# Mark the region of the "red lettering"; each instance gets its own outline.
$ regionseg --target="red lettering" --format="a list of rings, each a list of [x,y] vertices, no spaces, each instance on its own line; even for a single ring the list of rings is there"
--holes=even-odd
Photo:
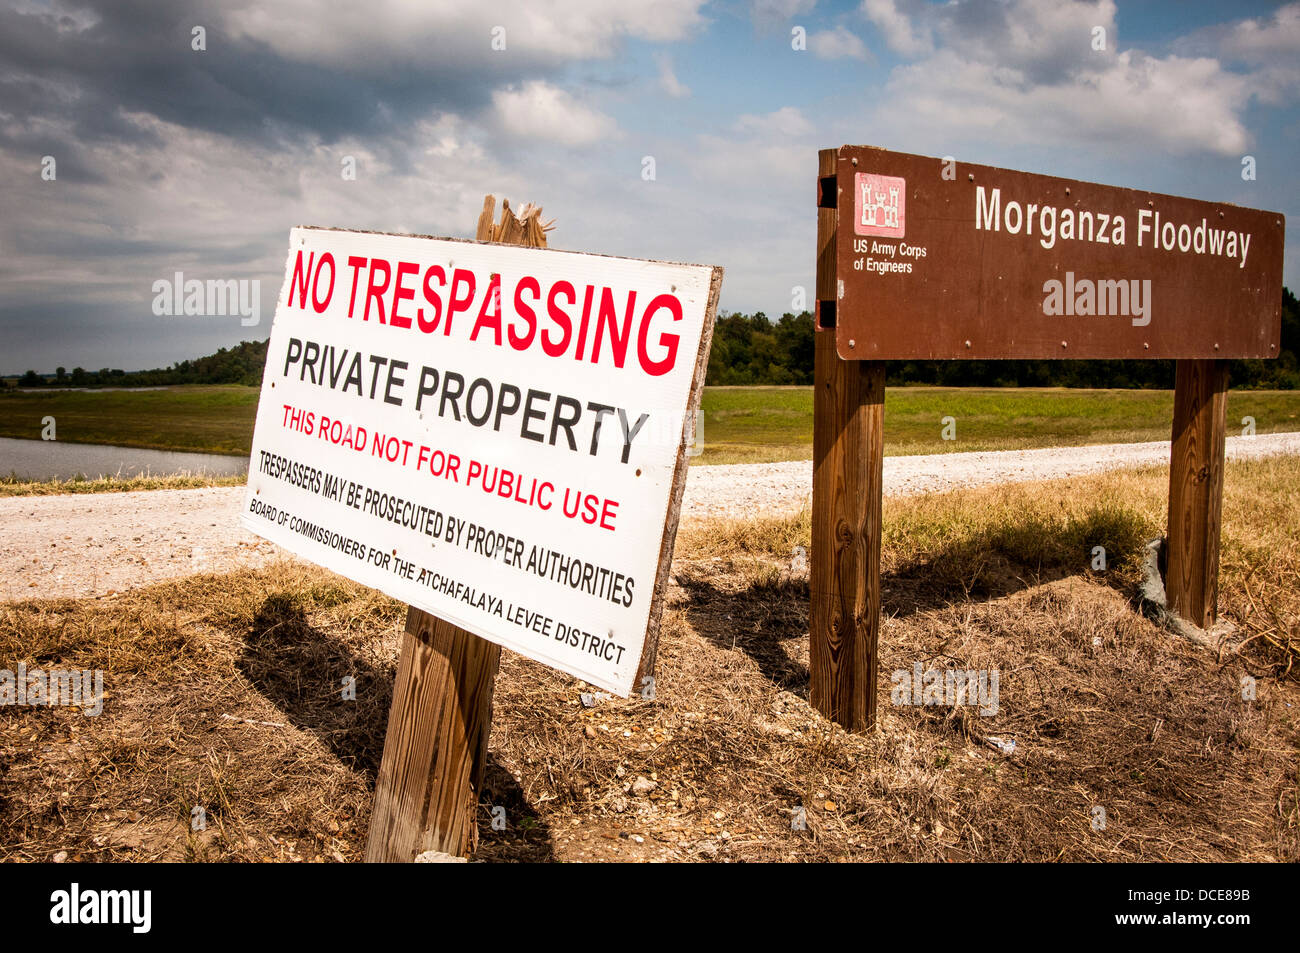
[[[651,359],[647,350],[647,340],[651,323],[651,316],[657,311],[665,307],[670,313],[673,321],[680,321],[683,317],[681,305],[675,296],[668,294],[661,294],[651,301],[642,317],[638,338],[638,359],[643,369],[652,376],[661,376],[671,370],[675,363],[680,335],[663,333],[659,338],[659,345],[667,350],[665,357],[657,361]]]
[[[630,340],[636,294],[634,290],[628,293],[627,304],[621,334],[616,326],[617,314],[613,300],[612,290],[607,287],[603,289],[597,318],[596,333],[592,351],[591,362],[596,363],[599,357],[604,328],[609,327],[610,341],[615,366],[620,368],[624,366],[628,344]]]
[[[348,263],[353,272],[351,290],[348,309],[348,318],[354,317],[355,296],[357,288],[360,269],[366,264],[367,258],[360,256],[349,256]]]
[[[470,341],[475,341],[481,328],[487,327],[494,330],[495,345],[500,346],[502,342],[502,319],[500,303],[500,274],[492,274],[485,297],[470,337]],[[490,305],[492,309],[492,314],[487,313]]]
[[[556,298],[561,294],[566,296],[570,305],[576,304],[576,294],[572,285],[566,281],[559,281],[551,287],[547,301],[548,315],[557,326],[563,329],[563,337],[558,343],[554,342],[548,329],[542,331],[542,348],[548,356],[559,357],[563,355],[567,347],[572,331],[572,320],[569,314],[556,305]]]
[[[586,289],[582,314],[576,348],[575,359],[582,360],[584,352],[594,292],[594,286],[588,285]]]
[[[436,330],[441,318],[442,303],[440,297],[432,287],[430,281],[436,275],[440,285],[446,286],[446,277],[444,269],[439,265],[429,266],[425,273],[423,283],[424,299],[433,307],[433,315],[432,320],[426,321],[424,308],[420,308],[417,312],[417,320],[420,330],[425,333],[431,333]]]
[[[473,271],[457,268],[453,275],[449,297],[449,302],[446,316],[447,320],[444,329],[445,335],[450,335],[453,316],[459,311],[468,312],[473,300],[475,287],[475,279]],[[468,291],[463,298],[457,295],[457,288],[462,281],[466,283]]]
[[[379,323],[386,323],[382,295],[387,290],[391,276],[391,267],[385,259],[371,259],[368,280],[366,303],[363,315],[363,321],[369,321],[371,300],[376,302]],[[377,270],[382,270],[382,283],[376,283],[376,274]]]
[[[298,250],[291,282],[290,306],[294,307],[294,292],[298,294],[298,304],[295,306],[304,311],[308,294],[308,286],[314,259],[314,251],[309,256],[304,270],[303,255],[302,249]]]
[[[331,252],[325,252],[321,257],[320,262],[316,267],[315,276],[312,286],[312,305],[317,314],[323,313],[332,297],[336,274],[335,259]],[[329,284],[323,299],[318,296],[320,277],[324,267],[328,262],[330,269],[330,275]],[[301,258],[301,251],[298,256]]]
[[[417,274],[419,269],[417,264],[409,262],[399,262],[397,269],[394,287],[394,298],[389,324],[394,327],[410,328],[412,323],[411,318],[399,315],[398,310],[400,303],[403,299],[414,300],[415,293],[414,289],[408,289],[403,286],[403,280],[405,276]]]
[[[513,325],[508,330],[508,336],[511,346],[517,350],[526,350],[530,345],[536,333],[536,315],[531,306],[524,302],[522,294],[525,289],[530,289],[535,301],[540,299],[540,286],[536,278],[531,276],[523,276],[516,286],[514,300],[516,315],[524,319],[527,326],[527,336],[518,336]]]

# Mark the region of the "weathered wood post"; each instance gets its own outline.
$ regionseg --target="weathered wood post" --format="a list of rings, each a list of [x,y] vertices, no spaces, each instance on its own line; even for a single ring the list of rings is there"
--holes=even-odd
[[[836,232],[838,215],[837,150],[819,150],[818,245],[816,280],[817,321],[814,381],[814,467],[812,509],[810,633],[810,702],[826,717],[854,732],[875,726],[880,596],[880,543],[883,478],[883,413],[885,366],[884,361],[845,361],[837,353],[834,320],[838,296]]]
[[[1217,620],[1218,575],[1225,454],[1228,361],[1211,359],[1181,359],[1177,361],[1170,469],[1170,485],[1168,506],[1166,590],[1169,610],[1197,626],[1209,629]]]
[[[365,862],[407,862],[426,850],[464,856],[473,850],[477,842],[476,812],[491,725],[494,680],[499,664],[500,646],[414,607],[409,607],[364,857]],[[518,219],[504,200],[500,224],[492,225],[495,200],[488,195],[475,231],[478,240],[545,248],[545,231],[539,220],[540,208],[526,206]]]

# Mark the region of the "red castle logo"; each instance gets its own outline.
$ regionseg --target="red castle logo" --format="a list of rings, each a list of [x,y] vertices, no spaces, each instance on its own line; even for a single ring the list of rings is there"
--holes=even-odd
[[[857,173],[855,177],[855,234],[863,236],[874,236],[900,238],[905,236],[906,183],[904,178],[865,173]]]

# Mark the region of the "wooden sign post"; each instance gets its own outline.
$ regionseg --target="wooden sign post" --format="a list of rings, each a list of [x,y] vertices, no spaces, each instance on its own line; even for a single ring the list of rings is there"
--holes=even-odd
[[[885,366],[883,361],[844,361],[836,354],[833,328],[836,279],[837,211],[833,192],[819,195],[817,276],[818,332],[815,336],[813,513],[811,545],[810,663],[812,704],[827,717],[855,732],[875,724],[878,632],[881,606],[879,572],[883,477],[883,421]],[[821,176],[834,177],[836,150],[820,151]]]
[[[1228,363],[1223,360],[1200,360],[1186,359],[1177,361],[1171,452],[1167,534],[1166,593],[1169,609],[1196,626],[1208,629],[1217,621],[1218,572],[1225,457]]]
[[[875,725],[881,602],[880,568],[885,360],[1110,359],[1175,358],[1177,366],[1171,454],[1166,587],[1170,610],[1203,629],[1216,621],[1228,358],[1276,358],[1279,346],[1284,218],[1280,214],[857,146],[819,151],[810,647],[812,704],[825,716],[854,731]]]
[[[365,862],[408,862],[426,850],[461,856],[471,853],[477,845],[477,808],[491,725],[494,682],[500,660],[500,646],[414,607],[409,606],[364,857]],[[495,199],[488,195],[477,223],[476,240],[546,248],[546,233],[540,223],[540,207],[526,207],[517,219],[504,199],[500,224],[493,226]]]

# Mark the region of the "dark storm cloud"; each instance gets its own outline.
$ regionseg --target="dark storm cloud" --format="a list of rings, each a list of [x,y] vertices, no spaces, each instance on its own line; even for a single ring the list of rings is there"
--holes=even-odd
[[[59,173],[67,181],[95,184],[105,181],[102,171],[87,162],[79,150],[68,148],[70,140],[65,129],[29,122],[32,118],[48,115],[51,110],[50,101],[53,97],[48,87],[28,77],[0,78],[0,147],[27,157],[55,155],[59,158]],[[156,139],[151,133],[140,131],[135,137],[138,142]]]
[[[392,183],[428,164],[419,125],[446,111],[486,127],[494,89],[521,79],[547,77],[564,67],[564,57],[521,48],[504,57],[490,52],[487,28],[474,21],[412,37],[405,54],[373,42],[342,62],[311,51],[283,54],[279,36],[235,26],[238,14],[255,8],[238,0],[17,0],[0,0],[0,167],[15,171],[0,187],[0,246],[16,253],[0,263],[0,326],[10,367],[99,366],[151,367],[203,353],[239,338],[264,336],[273,310],[285,232],[305,203],[320,202],[321,178],[304,187],[320,147],[357,140]],[[237,320],[162,320],[151,315],[152,283],[179,270],[191,278],[262,278],[264,327],[243,329]],[[311,26],[334,36],[339,7],[321,8]],[[409,206],[409,196],[394,196],[391,187],[375,191],[375,208],[387,201]],[[41,156],[57,159],[57,182],[41,178]],[[206,51],[191,49],[193,27],[206,27]],[[338,156],[332,156],[334,187],[338,187]]]
[[[125,117],[139,111],[181,126],[272,145],[281,137],[310,133],[327,144],[347,135],[394,132],[439,107],[470,114],[490,103],[490,89],[524,70],[535,76],[546,67],[525,53],[502,57],[469,53],[457,36],[431,37],[427,57],[416,62],[363,64],[351,69],[289,61],[259,39],[225,34],[222,25],[225,9],[205,0],[160,3],[137,0],[97,0],[77,8],[99,21],[83,29],[70,28],[59,14],[0,10],[0,74],[5,74],[2,112],[19,120],[53,116],[68,125],[71,141],[138,141],[151,135]],[[206,52],[191,50],[191,30],[198,24],[207,29]],[[11,130],[4,134],[11,145],[34,145],[33,136]]]
[[[242,328],[238,316],[206,318],[154,317],[151,312],[152,293],[142,295],[138,305],[107,304],[91,307],[59,303],[39,303],[20,306],[0,305],[0,324],[12,340],[0,361],[0,374],[18,374],[28,369],[51,373],[58,366],[95,370],[106,365],[131,370],[166,367],[178,361],[213,352],[241,340],[262,340],[269,334],[269,315],[264,306],[261,326]],[[75,323],[76,334],[59,332]]]
[[[56,225],[25,228],[20,238],[22,249],[26,253],[87,262],[118,258],[135,262],[155,255],[160,260],[184,260],[205,255],[219,257],[222,267],[228,269],[257,262],[266,255],[268,248],[277,248],[282,236],[276,235],[273,241],[256,243],[244,242],[196,241],[188,245],[170,238],[166,240],[133,239],[114,234],[85,235],[74,233]]]

